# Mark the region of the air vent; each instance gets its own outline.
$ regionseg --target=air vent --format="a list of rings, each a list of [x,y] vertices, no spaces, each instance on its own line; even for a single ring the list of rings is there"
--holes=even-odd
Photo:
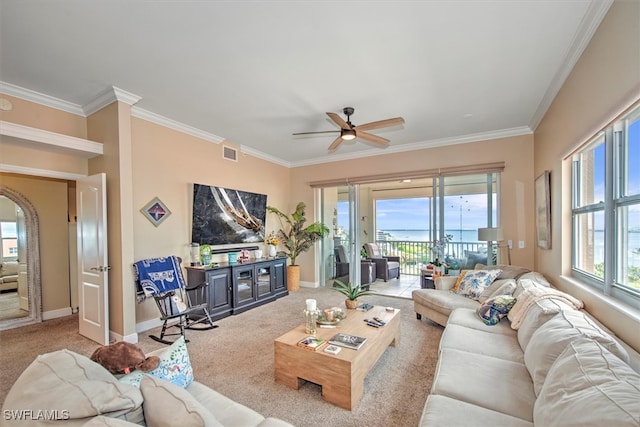
[[[223,145],[223,158],[229,160],[238,162],[237,161],[237,149],[229,146]]]

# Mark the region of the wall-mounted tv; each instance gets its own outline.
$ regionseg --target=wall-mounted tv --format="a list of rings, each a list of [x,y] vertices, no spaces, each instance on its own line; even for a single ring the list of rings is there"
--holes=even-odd
[[[264,242],[267,197],[266,195],[219,187],[199,184],[194,184],[193,193],[192,242],[201,244],[218,245],[259,242]]]

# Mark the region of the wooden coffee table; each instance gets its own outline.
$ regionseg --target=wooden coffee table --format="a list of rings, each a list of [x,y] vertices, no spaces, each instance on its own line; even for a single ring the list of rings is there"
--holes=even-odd
[[[307,335],[303,324],[279,337],[275,341],[275,380],[297,390],[305,380],[321,385],[323,399],[347,410],[353,409],[363,395],[365,377],[388,347],[398,345],[400,337],[400,321],[399,308],[390,313],[380,306],[375,306],[365,313],[357,310],[346,310],[347,318],[335,329],[318,328],[316,336],[327,341],[338,332],[368,338],[359,350],[344,348],[336,355],[323,351],[328,344],[324,344],[315,352],[295,345]],[[375,328],[367,325],[363,320],[378,317],[386,322],[386,326]]]

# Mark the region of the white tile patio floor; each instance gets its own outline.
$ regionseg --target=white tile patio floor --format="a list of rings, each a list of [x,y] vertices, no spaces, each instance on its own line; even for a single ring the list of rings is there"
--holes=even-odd
[[[411,299],[411,294],[413,290],[420,289],[420,275],[411,275],[401,274],[399,279],[392,279],[386,282],[381,279],[379,279],[371,283],[370,289],[380,294],[388,295],[402,298]]]

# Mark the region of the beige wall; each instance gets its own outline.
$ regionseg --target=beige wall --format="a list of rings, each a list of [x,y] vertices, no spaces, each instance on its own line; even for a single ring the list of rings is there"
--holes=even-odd
[[[0,173],[0,184],[22,194],[31,202],[38,214],[41,273],[43,312],[65,309],[70,308],[69,277],[69,268],[67,212],[67,185],[66,181],[39,178],[12,174]]]
[[[172,254],[182,256],[184,265],[189,263],[189,245],[191,241],[192,189],[193,183],[219,186],[268,195],[266,203],[285,210],[290,204],[289,169],[239,152],[237,162],[222,159],[222,145],[210,142],[134,117],[132,124],[133,156],[133,202],[130,214],[133,218],[134,256],[135,260]],[[159,197],[171,212],[170,216],[156,228],[139,210],[155,197]],[[136,307],[136,320],[140,322],[158,317],[157,308],[150,300]],[[280,227],[275,216],[268,214],[266,220],[267,233]],[[222,261],[225,256],[219,255],[213,261]]]
[[[623,306],[570,279],[571,253],[571,174],[569,161],[562,161],[565,155],[592,136],[633,100],[640,96],[640,1],[615,1],[613,5],[535,132],[535,175],[550,169],[552,186],[552,248],[548,250],[535,249],[535,267],[559,287],[583,299],[588,309],[636,349],[640,349],[640,316],[637,311],[628,310]]]
[[[23,125],[79,138],[87,138],[87,125],[84,117],[69,113],[29,101],[3,94],[2,97],[9,100],[13,105],[12,110],[8,111],[0,110],[0,120],[19,124]]]
[[[499,205],[500,223],[504,230],[506,240],[525,241],[525,249],[519,249],[515,243],[511,258],[513,264],[533,268],[533,246],[534,242],[533,215],[533,135],[521,136],[399,153],[389,154],[324,164],[293,168],[291,182],[292,188],[291,201],[304,201],[309,206],[313,206],[314,192],[308,183],[330,179],[423,170],[441,167],[461,166],[503,161],[507,164],[502,175]],[[314,282],[318,276],[312,252],[300,258],[302,280]],[[370,213],[371,206],[363,208]]]

